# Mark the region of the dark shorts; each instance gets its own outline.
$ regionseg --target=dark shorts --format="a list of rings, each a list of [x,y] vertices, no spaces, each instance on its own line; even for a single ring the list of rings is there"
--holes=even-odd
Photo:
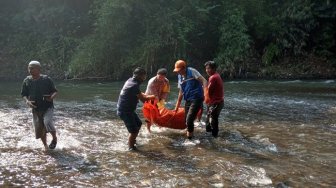
[[[140,128],[141,128],[142,122],[138,116],[135,112],[118,112],[119,117],[123,120],[129,133],[135,133],[139,132]]]

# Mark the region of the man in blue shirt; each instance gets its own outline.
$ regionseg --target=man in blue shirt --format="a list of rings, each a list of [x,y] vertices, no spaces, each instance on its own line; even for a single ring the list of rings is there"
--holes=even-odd
[[[135,144],[139,131],[141,127],[142,123],[138,116],[135,112],[139,99],[143,102],[148,100],[156,98],[154,95],[146,95],[140,91],[140,84],[146,80],[146,72],[143,68],[137,67],[133,73],[133,77],[129,78],[125,83],[120,93],[117,106],[117,113],[119,117],[123,120],[129,133],[128,144],[130,150],[136,150]]]
[[[204,95],[204,91],[207,87],[207,82],[205,78],[195,69],[191,67],[187,67],[186,62],[182,60],[178,60],[175,64],[174,72],[178,73],[178,82],[179,92],[178,99],[176,104],[175,111],[177,111],[180,106],[182,98],[183,97],[185,101],[185,116],[187,128],[187,136],[189,140],[193,137],[194,125],[194,121],[196,118],[197,114],[203,105]]]

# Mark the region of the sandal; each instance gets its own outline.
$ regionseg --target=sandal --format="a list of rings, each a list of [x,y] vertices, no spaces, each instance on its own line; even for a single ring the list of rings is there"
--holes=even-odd
[[[56,145],[57,145],[57,141],[56,140],[52,140],[49,146],[50,149],[55,149]]]

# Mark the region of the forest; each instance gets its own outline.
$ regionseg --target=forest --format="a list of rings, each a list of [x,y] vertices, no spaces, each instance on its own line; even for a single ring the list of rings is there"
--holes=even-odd
[[[224,78],[231,79],[303,79],[336,78],[336,1],[329,0],[183,0],[0,0],[0,79],[10,80],[21,79],[27,75],[27,63],[31,60],[39,60],[43,66],[43,72],[56,79],[95,79],[122,80],[130,76],[134,68],[140,66],[144,67],[150,75],[155,74],[158,68],[164,67],[169,70],[169,77],[176,77],[172,71],[176,60],[183,59],[187,61],[189,65],[203,71],[204,61],[213,60],[219,64],[219,71]]]

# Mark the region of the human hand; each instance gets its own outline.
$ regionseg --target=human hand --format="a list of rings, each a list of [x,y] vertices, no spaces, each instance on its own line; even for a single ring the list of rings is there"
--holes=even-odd
[[[154,95],[148,95],[147,99],[148,98],[149,100],[153,100],[157,97]]]
[[[30,108],[36,108],[38,107],[33,104],[34,102],[35,104],[35,101],[31,101],[27,100],[26,103]]]
[[[209,92],[208,88],[204,88],[204,102],[207,104],[211,103],[210,102]]]
[[[158,108],[160,109],[164,108],[165,104],[165,100],[163,99],[162,99],[158,101],[157,104]]]
[[[49,95],[43,95],[43,100],[50,102],[54,99]]]
[[[207,105],[208,104],[210,103],[210,99],[207,97],[206,96],[204,101]]]

